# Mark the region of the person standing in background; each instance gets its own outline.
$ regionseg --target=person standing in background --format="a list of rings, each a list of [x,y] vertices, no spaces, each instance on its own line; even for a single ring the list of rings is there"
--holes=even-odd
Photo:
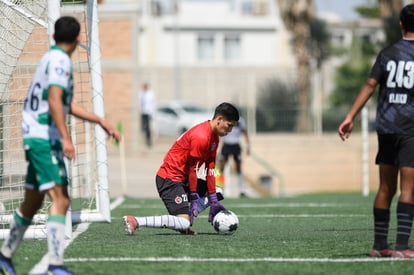
[[[250,153],[250,141],[246,126],[244,119],[241,116],[238,122],[234,127],[232,131],[227,135],[222,138],[223,144],[219,158],[219,166],[220,174],[222,174],[224,170],[225,166],[228,162],[230,156],[232,156],[235,162],[236,168],[237,180],[239,192],[239,197],[246,197],[244,184],[244,180],[242,172],[242,148],[240,143],[242,134],[245,138],[246,146],[246,152],[248,156]],[[222,186],[217,186],[219,187],[224,188],[224,182],[222,182]],[[224,177],[222,177],[222,181],[224,181]]]
[[[151,123],[152,116],[154,112],[155,108],[155,97],[153,91],[152,92],[149,88],[149,84],[148,83],[144,83],[142,87],[142,89],[139,94],[139,99],[141,118],[141,128],[145,136],[145,140],[147,147],[151,147],[152,146]]]

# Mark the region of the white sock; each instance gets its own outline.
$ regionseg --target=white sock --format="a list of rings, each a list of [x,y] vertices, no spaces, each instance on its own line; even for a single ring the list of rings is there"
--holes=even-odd
[[[60,220],[52,219],[49,218],[46,224],[47,230],[48,251],[49,259],[49,265],[63,265],[64,258],[65,238],[65,223],[62,223],[61,218]],[[66,216],[62,216],[63,218]]]
[[[239,192],[242,193],[244,193],[244,181],[243,176],[240,172],[239,174],[238,172],[237,177],[239,189]]]
[[[171,215],[163,215],[161,216],[154,216],[140,217],[136,217],[137,221],[138,221],[139,227],[163,228],[167,228],[175,230],[185,230],[189,228],[190,226],[190,222],[186,219],[184,218]]]
[[[21,243],[23,239],[23,237],[28,227],[31,222],[32,221],[28,219],[23,217],[19,210],[16,210],[14,217],[11,222],[10,225],[9,235],[7,237],[4,241],[1,249],[1,253],[6,257],[11,259],[13,255],[16,251]],[[16,222],[16,219],[20,220],[18,221],[20,222]]]

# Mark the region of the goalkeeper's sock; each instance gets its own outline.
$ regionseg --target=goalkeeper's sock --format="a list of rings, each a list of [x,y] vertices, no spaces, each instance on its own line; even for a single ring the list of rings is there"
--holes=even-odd
[[[388,235],[390,216],[390,211],[391,210],[387,209],[373,208],[374,220],[374,249],[378,250],[382,250],[383,249],[388,248],[388,240],[387,242]]]
[[[47,230],[48,251],[49,259],[49,265],[63,265],[64,258],[65,238],[65,225],[66,217],[63,215],[50,215],[47,220],[46,226]]]
[[[408,243],[411,232],[412,225],[413,221],[413,217],[414,205],[401,202],[398,202],[397,207],[397,233],[396,246],[396,250],[404,250],[408,248]]]
[[[189,228],[190,224],[189,220],[188,220],[184,218],[171,215],[163,215],[161,216],[154,216],[140,217],[136,217],[137,221],[138,221],[139,227],[163,228],[166,228],[176,230],[185,230]]]
[[[23,239],[24,234],[31,223],[31,219],[25,218],[18,209],[16,210],[13,218],[10,224],[10,229],[8,237],[5,240],[3,244],[1,249],[1,253],[7,258],[11,258],[21,243]]]

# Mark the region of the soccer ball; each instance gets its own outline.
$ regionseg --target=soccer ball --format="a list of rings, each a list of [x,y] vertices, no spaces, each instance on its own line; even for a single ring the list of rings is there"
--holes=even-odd
[[[233,234],[237,229],[239,225],[239,221],[237,216],[234,212],[227,210],[223,210],[216,214],[216,215],[213,220],[213,226],[215,230],[216,231],[220,234]]]

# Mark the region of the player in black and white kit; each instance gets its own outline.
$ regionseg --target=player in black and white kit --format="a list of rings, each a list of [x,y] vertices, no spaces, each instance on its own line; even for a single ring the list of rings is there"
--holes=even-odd
[[[221,151],[219,157],[219,167],[220,173],[223,173],[224,168],[228,161],[231,156],[233,157],[235,163],[236,169],[237,179],[240,197],[246,197],[245,193],[244,182],[242,171],[242,149],[240,144],[242,134],[245,138],[246,144],[246,153],[250,155],[250,142],[249,137],[244,119],[241,116],[238,122],[234,127],[232,131],[226,136],[222,139],[223,143]],[[221,183],[221,186],[216,182],[220,188],[224,189],[224,182]]]
[[[353,120],[358,113],[375,91],[377,85],[380,85],[378,100],[376,122],[376,128],[378,139],[378,151],[375,164],[379,165],[380,183],[373,207],[374,221],[374,244],[370,252],[371,257],[385,257],[414,258],[414,251],[408,247],[408,243],[412,227],[414,211],[414,3],[404,7],[400,14],[400,26],[403,32],[403,38],[390,46],[383,49],[378,55],[367,81],[360,91],[344,121],[339,125],[338,132],[343,141],[350,136],[353,126]],[[390,218],[390,207],[398,185],[398,177],[400,177],[400,194],[397,206],[397,233],[395,250],[390,248],[387,241]]]

